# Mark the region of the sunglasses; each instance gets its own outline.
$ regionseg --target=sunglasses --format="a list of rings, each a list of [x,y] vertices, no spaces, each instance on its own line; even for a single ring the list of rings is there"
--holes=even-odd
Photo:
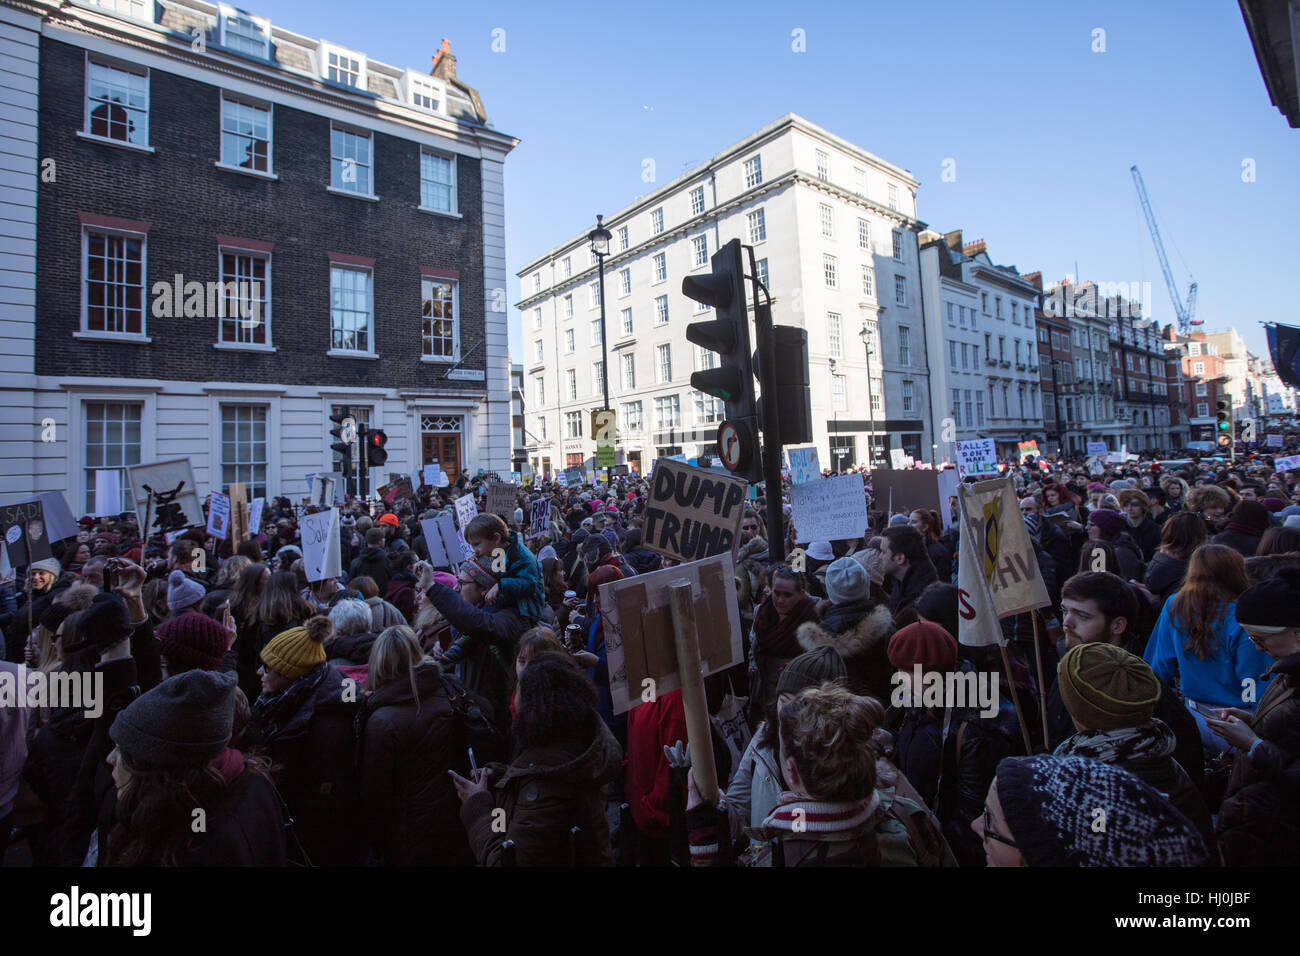
[[[989,809],[986,804],[984,810],[982,820],[982,828],[984,839],[991,839],[1013,848],[1018,849],[1017,844],[1009,838],[1002,835],[996,832],[992,825]]]

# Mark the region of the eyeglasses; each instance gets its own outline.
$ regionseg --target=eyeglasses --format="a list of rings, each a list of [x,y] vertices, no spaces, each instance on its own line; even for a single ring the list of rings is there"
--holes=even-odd
[[[1013,848],[1018,849],[1017,844],[1010,839],[997,833],[992,826],[990,813],[987,804],[984,808],[982,820],[982,828],[984,839],[991,839]]]

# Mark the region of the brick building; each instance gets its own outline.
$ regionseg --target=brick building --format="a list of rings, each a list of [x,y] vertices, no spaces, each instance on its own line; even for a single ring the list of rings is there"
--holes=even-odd
[[[308,473],[338,469],[327,417],[343,405],[389,436],[387,471],[407,473],[435,460],[453,476],[462,467],[509,471],[511,417],[505,303],[503,162],[517,140],[490,127],[478,94],[458,79],[446,40],[428,73],[399,69],[328,41],[311,39],[232,8],[188,0],[108,0],[95,4],[0,0],[6,37],[24,41],[22,65],[37,82],[22,124],[37,141],[41,170],[32,169],[36,254],[31,260],[31,302],[5,303],[6,495],[61,489],[77,513],[93,507],[94,470],[156,460],[190,458],[200,496],[238,480],[252,484],[250,495],[303,494]],[[39,423],[53,419],[55,441],[44,441]]]

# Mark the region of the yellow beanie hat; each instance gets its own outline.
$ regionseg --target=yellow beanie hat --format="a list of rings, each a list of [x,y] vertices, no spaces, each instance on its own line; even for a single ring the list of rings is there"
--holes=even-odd
[[[305,675],[327,660],[323,644],[331,632],[331,623],[327,617],[319,615],[309,618],[304,625],[282,631],[263,647],[260,657],[267,667],[290,679],[296,679]]]

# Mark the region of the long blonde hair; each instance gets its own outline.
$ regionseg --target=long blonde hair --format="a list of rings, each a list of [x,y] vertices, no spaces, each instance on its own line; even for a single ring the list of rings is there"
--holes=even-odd
[[[436,662],[425,654],[414,631],[407,625],[393,625],[382,631],[372,644],[368,660],[366,690],[371,693],[403,677],[408,679],[419,712],[420,702],[414,673],[416,668],[426,662],[437,666]]]

